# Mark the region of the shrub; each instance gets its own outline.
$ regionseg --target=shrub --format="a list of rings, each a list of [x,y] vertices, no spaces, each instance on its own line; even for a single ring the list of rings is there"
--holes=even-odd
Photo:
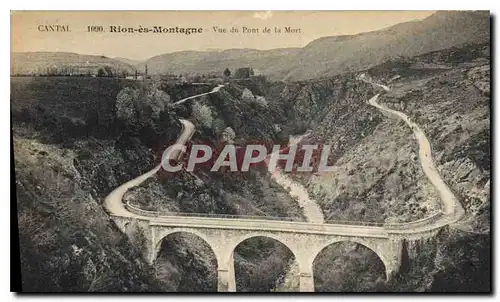
[[[261,106],[266,107],[268,106],[268,103],[266,99],[262,96],[257,96],[255,99],[255,103],[256,103]]]
[[[156,85],[154,85],[147,88],[147,90],[143,93],[139,90],[128,87],[124,88],[118,93],[116,103],[116,116],[120,119],[124,121],[129,125],[148,124],[151,120],[151,118],[156,119],[160,118],[160,113],[165,110],[166,105],[170,104],[170,96],[164,91],[158,89]]]
[[[170,97],[166,92],[155,87],[149,89],[146,96],[146,105],[151,108],[152,116],[152,117],[157,118],[158,118],[160,113],[164,110],[166,105],[170,104]]]
[[[252,68],[244,67],[246,68],[238,68],[234,73],[234,78],[239,79],[247,79],[254,75],[254,72]]]
[[[106,73],[104,69],[103,68],[99,68],[97,74],[98,77],[105,77],[106,75]]]
[[[251,91],[247,88],[245,88],[242,93],[241,98],[243,101],[248,102],[254,102],[255,100],[255,98]]]
[[[211,128],[212,126],[213,120],[212,113],[211,109],[207,106],[202,104],[196,103],[195,102],[192,108],[192,114],[194,118],[198,123],[201,126],[207,128]]]
[[[230,127],[226,127],[228,128],[225,128],[221,135],[224,142],[232,143],[234,140],[236,136],[236,134],[234,130]]]
[[[118,93],[116,103],[116,114],[119,119],[125,120],[131,123],[137,120],[136,108],[136,104],[138,101],[139,95],[139,91],[135,89],[129,87],[125,87]]]
[[[217,119],[213,120],[212,127],[213,132],[217,135],[222,135],[223,131],[225,130],[226,126],[225,122],[221,119],[219,118],[215,118]]]

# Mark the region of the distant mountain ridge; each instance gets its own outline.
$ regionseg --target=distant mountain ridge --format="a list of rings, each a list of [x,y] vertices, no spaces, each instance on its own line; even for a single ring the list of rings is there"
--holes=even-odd
[[[212,72],[221,72],[226,68],[234,70],[240,67],[250,67],[262,73],[267,74],[266,72],[270,66],[285,64],[287,60],[287,56],[294,56],[300,52],[302,48],[283,48],[281,49],[264,50],[250,49],[230,49],[222,51],[185,51],[159,55],[151,58],[137,66],[139,69],[143,69],[146,63],[148,66],[148,70],[152,73],[175,73],[173,74],[195,73],[204,74]]]
[[[329,76],[349,71],[354,71],[374,66],[394,57],[411,56],[472,43],[484,43],[490,40],[490,27],[489,12],[482,11],[474,12],[468,11],[466,12],[438,12],[420,21],[412,21],[398,24],[382,30],[341,37],[340,41],[338,37],[326,37],[315,40],[304,47],[295,60],[305,68],[295,67],[285,76],[289,79],[304,79]]]
[[[122,57],[115,57],[112,59],[119,61],[120,61],[129,65],[134,66],[134,67],[142,62],[143,61],[137,60],[135,60]]]
[[[416,55],[471,43],[484,43],[490,40],[490,20],[488,11],[439,11],[422,20],[405,22],[380,30],[352,35],[346,35],[318,38],[302,48],[283,48],[267,50],[245,49],[229,49],[221,51],[183,51],[159,55],[132,66],[135,61],[119,58],[114,60],[119,64],[143,70],[146,63],[150,74],[162,73],[185,74],[206,74],[216,72],[221,72],[226,68],[234,70],[240,67],[250,67],[274,80],[303,80],[326,77],[346,72],[361,70],[374,66],[396,57]]]

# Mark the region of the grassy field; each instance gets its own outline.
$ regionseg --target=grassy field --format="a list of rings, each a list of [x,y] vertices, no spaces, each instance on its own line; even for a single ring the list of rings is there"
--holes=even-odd
[[[92,135],[99,138],[108,138],[116,135],[115,110],[116,96],[121,89],[128,86],[136,87],[140,84],[136,81],[111,78],[69,77],[11,77],[11,108],[14,126],[24,122],[32,125],[34,129],[43,133],[48,140],[58,142],[69,140],[79,137]]]

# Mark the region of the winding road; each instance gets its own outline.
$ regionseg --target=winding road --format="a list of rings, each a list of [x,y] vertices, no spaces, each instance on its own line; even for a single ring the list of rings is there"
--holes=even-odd
[[[104,200],[104,206],[109,213],[117,216],[128,217],[140,217],[128,211],[125,207],[122,201],[123,197],[128,190],[139,185],[147,179],[153,176],[162,168],[161,163],[151,170],[123,184],[111,192]],[[185,145],[190,140],[194,133],[195,127],[193,123],[184,119],[179,119],[182,126],[182,130],[175,144]],[[186,101],[200,96],[218,92],[225,85],[219,85],[210,92],[197,95],[182,99],[173,105],[180,104]],[[172,158],[178,158],[181,152],[177,150],[177,154],[173,154]]]
[[[104,203],[105,207],[109,213],[117,216],[128,217],[138,217],[126,209],[122,201],[123,197],[128,190],[134,187],[138,186],[147,179],[151,177],[157,173],[162,167],[161,163],[151,170],[123,184],[114,190],[105,198]],[[191,138],[194,133],[195,128],[194,124],[189,121],[183,119],[179,119],[183,128],[180,135],[176,141],[176,145],[177,144],[185,145]],[[181,154],[174,154],[173,157],[177,157]]]
[[[396,116],[403,120],[412,130],[419,144],[419,156],[423,170],[427,177],[437,190],[440,196],[442,207],[442,212],[447,216],[452,216],[458,220],[466,213],[456,197],[441,177],[433,161],[431,144],[424,133],[416,123],[412,122],[408,116],[402,112],[387,108],[387,107],[376,102],[381,94],[378,94],[368,100],[369,104],[382,111],[384,111]],[[390,91],[389,87],[360,78],[366,82],[381,87],[386,92]]]
[[[149,214],[145,211],[133,213],[123,204],[123,195],[131,188],[137,186],[156,173],[162,167],[160,165],[140,176],[123,184],[114,190],[105,198],[104,205],[109,214],[115,216],[136,218],[150,221],[150,223],[163,225],[187,227],[243,229],[276,231],[317,234],[328,234],[388,238],[389,234],[396,235],[407,238],[427,232],[436,230],[451,223],[455,222],[463,216],[464,212],[459,202],[440,176],[433,163],[430,144],[425,135],[415,123],[411,122],[408,116],[398,111],[390,109],[376,102],[380,94],[377,94],[367,102],[380,110],[393,114],[404,120],[412,129],[419,143],[420,149],[420,159],[425,173],[429,179],[439,192],[443,206],[443,212],[421,220],[413,222],[380,226],[371,226],[361,222],[357,225],[351,223],[323,224],[323,217],[319,218],[319,212],[311,206],[304,208],[310,222],[299,222],[258,219],[200,217],[168,215]],[[184,128],[176,143],[185,144],[191,137],[194,132],[194,125],[186,120],[180,120]],[[315,202],[308,198],[306,189],[300,186],[292,189],[292,193],[300,197],[300,202],[305,205],[309,202]],[[223,86],[219,85],[210,92],[193,96],[180,100],[176,104],[204,95],[219,91]],[[276,180],[285,186],[292,184],[288,178],[280,177],[278,173]],[[389,92],[387,86],[371,83],[380,87]]]
[[[213,88],[212,91],[209,92],[196,95],[182,99],[174,103],[173,105],[178,105],[183,103],[186,101],[202,96],[210,94],[217,93],[220,89],[224,87],[224,85],[220,84],[219,85]]]
[[[104,205],[109,213],[117,216],[130,217],[135,217],[137,216],[128,211],[123,204],[122,200],[125,193],[130,189],[139,185],[143,182],[157,173],[161,168],[161,163],[151,170],[123,184],[114,190],[105,198]],[[185,145],[191,138],[195,131],[195,127],[193,123],[184,119],[179,119],[182,126],[182,130],[175,144]],[[187,101],[201,96],[219,92],[218,91],[225,86],[220,84],[215,87],[209,92],[196,95],[182,99],[174,103],[174,105],[178,105]],[[177,151],[177,154],[173,154],[173,158],[179,157],[181,151]]]

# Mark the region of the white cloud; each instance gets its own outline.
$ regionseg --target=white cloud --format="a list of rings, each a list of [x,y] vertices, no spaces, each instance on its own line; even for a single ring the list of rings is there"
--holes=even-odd
[[[261,20],[266,20],[272,17],[273,16],[273,12],[271,11],[267,11],[265,12],[255,12],[253,15],[254,18],[263,19]]]

